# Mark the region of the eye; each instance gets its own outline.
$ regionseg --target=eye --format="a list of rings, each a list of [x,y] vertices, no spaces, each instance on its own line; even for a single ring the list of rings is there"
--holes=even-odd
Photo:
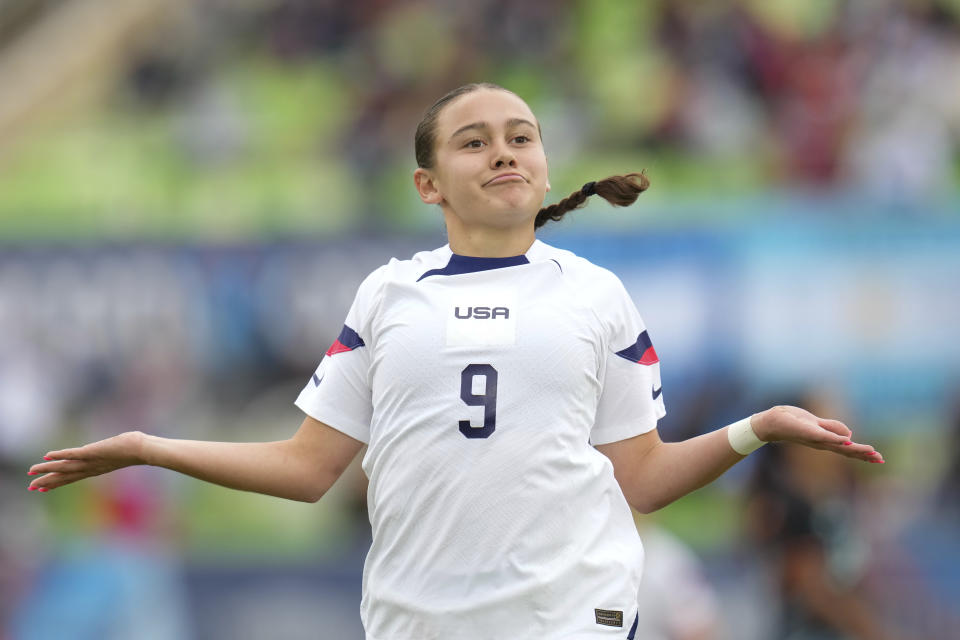
[[[464,146],[466,148],[479,149],[485,144],[483,140],[478,139],[474,139],[467,142]]]
[[[522,135],[520,135],[513,138],[514,141],[520,143],[518,144],[523,144],[531,141],[531,140],[528,136]]]

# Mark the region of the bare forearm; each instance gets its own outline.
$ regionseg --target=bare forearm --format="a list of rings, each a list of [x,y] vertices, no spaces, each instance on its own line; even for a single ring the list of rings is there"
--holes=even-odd
[[[324,494],[361,450],[363,443],[307,415],[294,437],[288,440],[258,443],[235,443],[166,439],[134,431],[127,432],[79,447],[50,451],[44,457],[45,461],[31,466],[27,475],[41,475],[30,483],[29,489],[45,492],[91,477],[108,473],[129,466],[147,464],[170,469],[223,486],[296,500],[314,502]]]
[[[883,464],[883,457],[870,445],[852,442],[850,428],[838,421],[818,417],[800,408],[788,406],[776,406],[721,429],[679,443],[663,443],[655,430],[619,442],[597,445],[597,449],[611,460],[618,481],[629,503],[642,512],[653,511],[711,482],[744,457],[739,451],[747,453],[766,442],[787,442],[835,452],[850,458]]]
[[[641,463],[632,467],[628,478],[623,479],[620,484],[624,489],[628,502],[642,512],[650,512],[663,507],[681,497],[712,482],[744,457],[731,448],[724,428],[680,442],[668,443],[659,443],[646,454]]]
[[[173,470],[209,482],[235,489],[260,493],[295,500],[312,502],[319,498],[316,482],[312,481],[313,476],[289,440],[272,442],[240,443],[169,439],[145,434],[142,449],[144,463]]]

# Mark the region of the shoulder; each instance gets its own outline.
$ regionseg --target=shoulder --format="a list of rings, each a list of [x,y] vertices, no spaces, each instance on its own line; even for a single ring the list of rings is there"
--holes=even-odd
[[[449,259],[449,248],[443,247],[435,250],[419,252],[409,259],[401,259],[393,258],[368,274],[359,285],[348,320],[360,325],[370,321],[378,312],[391,285],[399,283],[411,283],[416,281],[420,274]]]
[[[557,248],[537,240],[535,250],[536,260],[551,260],[557,263],[564,275],[568,279],[572,286],[581,291],[589,299],[602,301],[612,298],[619,298],[626,294],[625,288],[618,276],[608,269],[595,264],[587,259],[568,250]]]
[[[569,251],[558,249],[544,245],[543,257],[557,261],[562,267],[565,279],[568,283],[568,295],[589,308],[595,320],[609,335],[616,336],[621,343],[625,333],[634,338],[645,329],[644,324],[633,300],[620,278],[613,272]]]
[[[391,258],[387,263],[382,265],[367,275],[360,285],[358,292],[358,297],[377,298],[388,285],[394,283],[415,282],[424,272],[441,267],[449,261],[451,252],[447,245],[433,250],[417,252],[412,257],[405,259]]]

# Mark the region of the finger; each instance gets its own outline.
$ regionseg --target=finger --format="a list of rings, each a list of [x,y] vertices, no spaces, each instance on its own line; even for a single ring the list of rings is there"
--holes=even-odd
[[[863,461],[868,462],[873,462],[880,463],[884,462],[882,454],[878,451],[874,451],[870,452],[850,454],[849,457]]]
[[[872,454],[876,449],[870,444],[856,442],[839,437],[840,442],[834,441],[830,448],[839,453],[852,457]]]
[[[814,437],[817,445],[829,447],[836,446],[848,446],[849,441],[847,436],[838,434],[830,430],[824,428],[820,428]]]
[[[28,490],[37,491],[44,493],[57,488],[80,480],[90,476],[83,472],[72,472],[70,473],[51,473],[35,480],[28,486]]]
[[[50,461],[68,459],[85,459],[89,454],[85,451],[85,447],[79,447],[77,448],[73,448],[47,452],[43,457],[44,459]]]
[[[852,436],[852,432],[844,423],[837,420],[829,419],[818,419],[817,422],[821,427],[845,438],[848,439]]]
[[[854,442],[850,442],[850,445],[841,445],[846,453],[855,455],[864,454],[869,454],[875,451],[875,449],[872,445]]]
[[[851,458],[869,462],[882,463],[884,460],[882,454],[869,445],[853,443],[847,446],[842,445],[838,447],[833,447],[832,450],[845,456]]]
[[[850,456],[866,461],[873,462],[883,462],[883,455],[871,445],[855,443],[849,446],[843,448],[848,451]]]
[[[46,473],[61,472],[80,471],[87,467],[88,462],[80,460],[60,460],[56,461],[35,464],[28,470],[27,475],[36,475]]]

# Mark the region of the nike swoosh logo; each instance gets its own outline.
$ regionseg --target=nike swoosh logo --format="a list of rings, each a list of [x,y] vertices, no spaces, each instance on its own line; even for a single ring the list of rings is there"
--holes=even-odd
[[[652,390],[652,396],[655,401],[661,394],[662,392],[662,385],[661,387],[656,389]]]
[[[319,386],[323,378],[318,378],[316,374],[313,374],[313,380],[315,384],[315,386]]]

